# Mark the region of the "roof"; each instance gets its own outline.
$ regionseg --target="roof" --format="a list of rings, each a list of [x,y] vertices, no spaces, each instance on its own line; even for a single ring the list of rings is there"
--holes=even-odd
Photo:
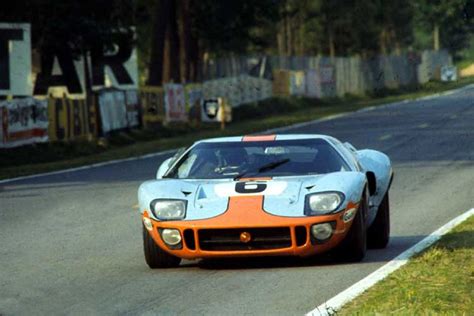
[[[278,134],[276,135],[255,135],[243,136],[223,137],[204,139],[195,143],[207,142],[205,143],[229,142],[238,142],[246,140],[260,141],[279,140],[307,139],[327,139],[331,136],[316,134]]]

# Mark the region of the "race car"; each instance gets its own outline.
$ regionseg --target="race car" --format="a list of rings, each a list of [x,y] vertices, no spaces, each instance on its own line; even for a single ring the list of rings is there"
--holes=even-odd
[[[389,192],[393,176],[390,159],[382,152],[367,149],[357,150],[350,144],[325,135],[265,135],[259,136],[225,137],[199,141],[163,162],[158,169],[155,180],[145,182],[139,187],[138,198],[143,224],[143,236],[145,260],[150,268],[166,268],[178,266],[182,259],[194,259],[251,256],[294,256],[307,257],[335,249],[349,261],[359,261],[364,258],[367,247],[384,248],[388,244],[390,231]]]

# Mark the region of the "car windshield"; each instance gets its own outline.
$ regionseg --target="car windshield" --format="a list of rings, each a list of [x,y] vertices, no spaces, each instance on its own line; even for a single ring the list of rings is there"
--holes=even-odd
[[[326,141],[322,139],[300,139],[298,140],[256,141],[246,142],[207,142],[199,143],[179,159],[178,163],[164,176],[168,178],[191,179],[216,179],[231,178],[236,179],[244,177],[256,177],[293,176],[302,175],[321,174],[333,172],[351,170],[337,151]]]

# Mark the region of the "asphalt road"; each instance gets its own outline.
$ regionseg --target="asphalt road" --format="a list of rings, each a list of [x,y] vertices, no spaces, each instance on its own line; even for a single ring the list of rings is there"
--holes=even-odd
[[[474,206],[474,87],[446,96],[355,113],[335,119],[290,129],[285,133],[324,133],[349,142],[358,148],[373,148],[387,153],[392,159],[396,176],[391,192],[392,238],[386,250],[370,250],[362,263],[344,264],[325,257],[306,261],[281,258],[224,261],[199,263],[186,260],[179,268],[168,270],[150,270],[145,264],[142,251],[141,226],[138,210],[134,209],[137,188],[142,181],[153,177],[157,167],[166,155],[120,163],[62,174],[0,184],[0,314],[183,314],[187,315],[206,314],[304,314],[370,273],[451,219]]]

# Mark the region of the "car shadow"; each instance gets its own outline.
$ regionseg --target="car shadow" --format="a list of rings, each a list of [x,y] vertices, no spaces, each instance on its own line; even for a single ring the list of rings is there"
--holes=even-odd
[[[368,263],[384,263],[394,259],[404,251],[408,249],[427,236],[418,234],[417,236],[392,236],[389,243],[385,249],[368,249],[365,258],[360,262],[351,262],[344,258],[344,254],[333,250],[322,254],[306,258],[287,256],[279,256],[228,258],[208,259],[204,259],[197,262],[191,262],[182,266],[182,268],[189,267],[198,267],[202,269],[217,270],[230,270],[276,268],[286,268],[328,266]]]

